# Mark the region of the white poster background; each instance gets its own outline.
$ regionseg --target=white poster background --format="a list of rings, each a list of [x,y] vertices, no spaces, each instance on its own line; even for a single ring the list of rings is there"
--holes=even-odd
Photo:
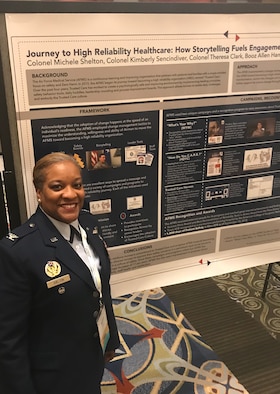
[[[142,105],[153,99],[159,102],[153,106],[161,112],[164,107],[162,103],[163,99],[194,98],[231,95],[252,93],[250,85],[240,87],[240,93],[233,80],[234,62],[276,62],[280,59],[279,30],[279,14],[116,14],[6,14],[9,49],[16,108],[18,120],[18,129],[28,214],[33,213],[37,205],[32,183],[32,171],[34,163],[34,156],[31,125],[31,119],[49,117],[76,116],[75,106],[80,107],[89,105],[124,104],[140,100]],[[38,99],[38,104],[30,99],[28,75],[44,73],[64,73],[79,69],[82,75],[85,69],[105,71],[107,67],[123,67],[123,74],[135,67],[145,68],[151,65],[174,67],[185,64],[193,66],[193,71],[206,64],[206,68],[219,70],[222,77],[224,68],[228,71],[225,73],[226,88],[220,78],[221,92],[207,86],[203,95],[187,89],[184,94],[175,89],[173,93],[159,98],[157,89],[147,91],[147,95],[140,91],[137,97],[129,98],[115,96],[93,102],[86,98],[51,103]],[[196,256],[186,253],[185,257],[174,261],[172,257],[158,265],[130,270],[112,275],[112,287],[114,295],[137,290],[207,277],[270,262],[278,259],[279,247],[279,220],[275,218],[268,221],[240,225],[227,228],[233,234],[242,234],[255,233],[254,237],[260,237],[260,242],[241,244],[237,249],[236,242],[230,250],[221,244],[221,228],[194,233],[202,241],[212,237],[215,246],[211,253],[203,253],[202,247]],[[111,248],[110,252],[119,261],[130,253],[137,253],[145,248],[145,241],[138,244]],[[280,89],[277,84],[267,84],[267,88],[254,89],[253,93],[277,93]],[[179,243],[185,239],[191,239],[192,234],[183,234],[169,238]],[[274,228],[274,235],[261,233],[261,229]],[[159,153],[162,140],[162,124],[160,124]],[[154,248],[161,239],[149,243],[149,247]],[[230,244],[231,238],[224,235],[223,242]],[[279,101],[279,96],[274,95],[275,101]],[[159,187],[161,169],[159,165]],[[39,87],[38,94],[43,90]],[[71,113],[68,106],[72,106]]]

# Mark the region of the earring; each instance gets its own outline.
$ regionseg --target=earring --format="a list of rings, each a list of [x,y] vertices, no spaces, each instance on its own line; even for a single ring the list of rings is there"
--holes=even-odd
[[[41,203],[41,199],[39,198],[37,199],[38,203]]]

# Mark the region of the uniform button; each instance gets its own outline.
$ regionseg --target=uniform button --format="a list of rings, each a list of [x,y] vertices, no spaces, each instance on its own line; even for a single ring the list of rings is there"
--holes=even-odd
[[[34,228],[35,226],[35,224],[34,223],[30,223],[29,226],[30,228]]]
[[[100,297],[99,296],[99,292],[98,291],[94,291],[93,293],[93,297],[96,298]]]
[[[95,319],[97,317],[99,312],[98,311],[94,311],[93,315]]]
[[[98,332],[95,332],[93,336],[95,337],[93,338],[98,338]]]

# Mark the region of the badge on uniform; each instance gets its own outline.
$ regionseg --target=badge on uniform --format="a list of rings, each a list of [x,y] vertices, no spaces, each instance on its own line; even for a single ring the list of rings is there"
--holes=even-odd
[[[48,277],[52,278],[60,274],[61,272],[61,267],[59,263],[55,261],[48,261],[45,266],[45,272]]]
[[[71,279],[70,275],[68,274],[61,276],[57,278],[50,280],[46,282],[48,290],[49,289],[55,287],[62,284],[70,281]],[[65,287],[61,286],[58,290],[59,294],[64,294],[65,292]]]

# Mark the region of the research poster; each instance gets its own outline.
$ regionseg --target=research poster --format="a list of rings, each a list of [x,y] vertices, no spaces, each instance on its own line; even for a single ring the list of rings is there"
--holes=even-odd
[[[74,155],[82,170],[86,195],[86,207],[95,216],[111,256],[113,276],[121,282],[122,275],[127,278],[156,275],[163,272],[172,273],[174,282],[211,275],[211,266],[219,267],[219,274],[233,269],[229,262],[238,254],[245,265],[245,257],[251,266],[261,263],[248,257],[263,254],[263,263],[279,255],[280,215],[280,51],[279,14],[160,14],[93,13],[89,14],[6,14],[6,21],[22,162],[25,169],[24,180],[29,215],[37,208],[32,183],[32,170],[35,160],[52,151],[62,151]]]

